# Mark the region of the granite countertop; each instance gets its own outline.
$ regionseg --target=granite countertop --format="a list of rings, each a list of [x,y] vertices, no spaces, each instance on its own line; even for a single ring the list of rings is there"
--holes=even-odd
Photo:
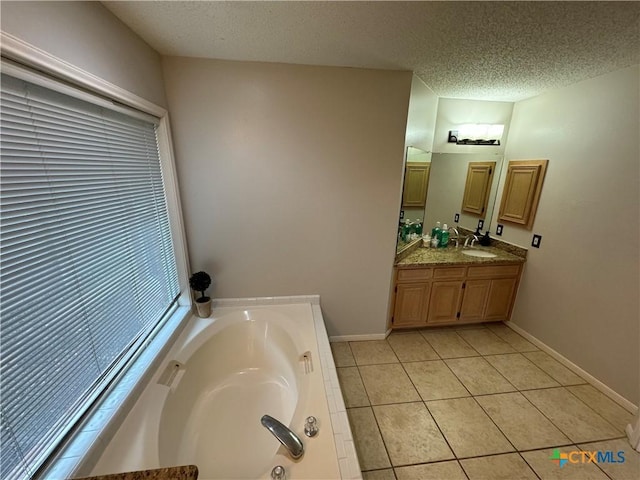
[[[463,247],[449,247],[441,249],[420,247],[415,249],[405,257],[400,259],[396,263],[396,267],[403,268],[434,266],[477,265],[512,263],[525,263],[525,258],[508,252],[502,249],[494,247],[473,247],[474,250],[482,250],[496,254],[496,257],[489,258],[483,257],[474,257],[462,254]]]
[[[198,474],[198,468],[194,465],[189,465],[185,466],[180,466],[130,472],[120,473],[82,478],[77,480],[197,480]]]

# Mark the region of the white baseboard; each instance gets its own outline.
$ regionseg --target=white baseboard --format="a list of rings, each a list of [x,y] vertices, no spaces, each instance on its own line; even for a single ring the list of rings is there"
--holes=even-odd
[[[547,345],[512,322],[503,322],[509,327],[525,338],[529,341],[585,380],[611,399],[634,415],[638,413],[638,406],[634,404],[587,372]]]
[[[384,340],[388,334],[383,333],[381,334],[375,334],[353,335],[345,335],[333,336],[329,337],[329,341],[332,343],[338,342],[355,341],[380,340]]]

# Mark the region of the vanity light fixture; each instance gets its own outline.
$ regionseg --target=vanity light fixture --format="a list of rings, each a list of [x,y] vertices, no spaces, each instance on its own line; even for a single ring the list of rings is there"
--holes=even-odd
[[[459,126],[457,130],[449,130],[448,143],[455,143],[458,145],[491,145],[496,146],[500,145],[500,141],[504,130],[504,125],[500,124],[464,124]]]

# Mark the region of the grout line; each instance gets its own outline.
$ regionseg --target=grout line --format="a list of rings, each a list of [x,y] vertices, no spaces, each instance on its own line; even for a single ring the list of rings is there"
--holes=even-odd
[[[596,416],[598,416],[617,431],[620,430],[605,419],[592,408],[569,390],[564,386],[559,387],[552,387],[540,389],[527,390],[527,391],[544,390],[556,389],[561,388],[567,391],[576,398],[589,409],[593,411]],[[565,431],[553,422],[554,421],[550,418],[541,410],[530,400],[525,396],[526,399],[544,416],[552,423],[552,425],[562,432],[567,438],[571,439],[569,433]],[[585,443],[584,441],[580,443]],[[624,433],[621,434],[624,436]],[[589,441],[588,443],[593,442]],[[594,440],[595,441],[599,440]]]
[[[390,468],[394,468],[390,458],[386,444],[378,423],[373,406],[369,406],[367,407],[353,407],[356,408],[366,408],[370,409],[379,434],[390,466],[382,469],[362,470],[361,466],[361,472],[365,472],[376,470],[384,470]],[[347,417],[349,417],[348,412],[352,409],[347,409]],[[354,436],[354,449],[356,441]],[[362,466],[362,463],[359,458],[360,465]],[[356,452],[357,454],[357,447]]]
[[[542,478],[534,468],[532,464],[530,464],[522,454],[522,452],[518,452],[519,456],[522,458],[526,465],[528,465],[531,470],[538,479],[542,480]]]
[[[394,467],[394,476],[395,474],[395,469],[409,467],[409,468],[413,467],[430,465],[434,464],[450,462],[454,462],[457,463],[466,479],[469,480],[469,478],[466,472],[459,461],[455,459],[439,460],[431,462],[426,462],[410,464],[401,465]],[[395,478],[397,479],[397,475]]]
[[[382,433],[374,408],[371,405],[372,414],[381,439],[384,447],[387,458],[392,469],[394,467],[393,462],[389,453],[389,450],[383,434]],[[395,473],[394,471],[394,475],[395,477]]]
[[[568,388],[563,386],[568,392],[576,398],[582,403],[592,410],[606,422],[616,430],[620,429],[614,425],[594,408],[585,401],[579,397]],[[598,390],[597,389],[595,390],[599,392],[597,393],[603,393]],[[607,399],[612,400],[610,401],[614,401],[609,398],[608,396]],[[592,386],[594,389],[596,388]],[[615,404],[619,406],[617,403]],[[624,432],[624,428],[622,431]]]
[[[601,468],[599,463],[597,462],[596,461],[596,466],[603,472],[606,477],[612,480],[616,480],[608,474],[605,470]],[[581,450],[582,451],[586,451],[588,450],[584,450],[580,445],[576,444],[577,448]],[[588,442],[586,443],[590,443],[592,442]],[[626,440],[626,435],[625,438]]]

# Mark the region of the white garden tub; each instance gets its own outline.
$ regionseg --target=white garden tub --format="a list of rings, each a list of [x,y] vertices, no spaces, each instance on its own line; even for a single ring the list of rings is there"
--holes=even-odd
[[[284,466],[288,479],[316,479],[361,478],[351,436],[319,305],[310,303],[261,305],[260,299],[253,299],[240,306],[241,301],[219,301],[211,318],[203,319],[193,317],[161,363],[159,368],[96,464],[93,475],[189,464],[198,465],[200,479],[269,479],[273,468],[278,465]],[[302,439],[305,449],[303,457],[294,461],[274,436],[261,425],[260,419],[267,413],[287,426]],[[311,439],[304,435],[304,421],[310,415],[318,419],[319,434]]]

